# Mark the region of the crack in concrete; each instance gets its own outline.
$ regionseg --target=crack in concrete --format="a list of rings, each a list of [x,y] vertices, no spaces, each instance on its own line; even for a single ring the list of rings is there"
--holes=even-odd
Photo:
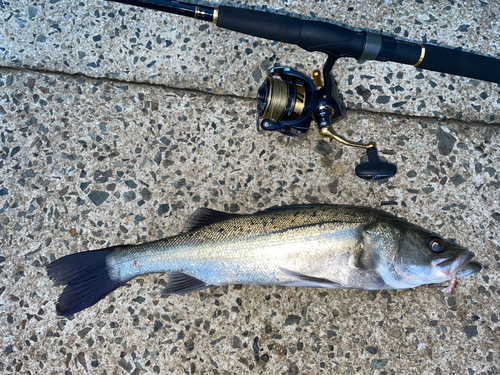
[[[221,94],[195,89],[174,87],[162,84],[143,82],[124,81],[107,77],[94,77],[86,75],[82,73],[71,73],[55,71],[44,69],[39,70],[20,67],[10,67],[0,66],[0,69],[14,71],[21,71],[33,73],[52,75],[57,75],[75,78],[79,78],[97,81],[101,81],[116,84],[127,84],[139,86],[144,86],[162,89],[187,93],[192,93],[198,95],[209,95],[218,98],[222,98],[235,99],[247,102],[253,102],[255,108],[256,98],[250,98],[242,96],[227,94]],[[383,116],[392,116],[398,118],[407,118],[419,121],[438,121],[443,123],[443,125],[452,121],[464,125],[472,127],[486,126],[489,127],[500,127],[500,122],[489,123],[482,121],[468,121],[456,118],[443,118],[427,116],[420,116],[409,114],[399,114],[392,112],[373,111],[366,109],[362,109],[348,108],[348,112],[353,112],[371,114],[377,114]]]
[[[177,91],[189,93],[202,94],[214,96],[220,98],[228,98],[242,100],[253,100],[255,99],[227,94],[219,94],[195,89],[174,87],[162,84],[143,82],[126,81],[105,77],[94,77],[81,73],[71,73],[42,69],[38,70],[20,67],[10,67],[0,66],[0,69],[15,71],[22,71],[31,73],[66,76],[66,77],[77,78],[99,81],[115,84],[128,84],[138,86],[145,86],[167,90]]]

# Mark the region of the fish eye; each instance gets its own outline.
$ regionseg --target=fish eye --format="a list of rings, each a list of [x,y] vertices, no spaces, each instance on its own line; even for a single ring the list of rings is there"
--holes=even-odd
[[[428,241],[428,245],[431,250],[436,253],[439,253],[443,251],[444,249],[444,244],[442,239],[438,237],[430,237]]]

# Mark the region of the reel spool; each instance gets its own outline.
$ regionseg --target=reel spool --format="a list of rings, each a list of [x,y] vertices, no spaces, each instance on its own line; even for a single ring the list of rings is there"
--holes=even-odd
[[[295,136],[299,133],[309,131],[313,111],[317,102],[317,96],[316,89],[312,81],[306,75],[287,67],[277,67],[272,69],[259,89],[257,95],[257,100],[258,122],[262,119],[260,125],[263,130],[270,131],[279,131],[290,136]]]
[[[259,89],[257,95],[258,101],[257,106],[260,118],[268,118],[278,122],[282,120],[295,120],[302,115],[306,102],[306,90],[304,86],[298,83],[291,81],[284,81],[271,75],[269,75]]]

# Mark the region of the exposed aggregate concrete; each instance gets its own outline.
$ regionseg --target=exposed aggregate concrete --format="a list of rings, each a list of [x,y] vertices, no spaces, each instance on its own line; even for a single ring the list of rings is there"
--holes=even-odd
[[[100,0],[85,1],[53,0],[38,4],[30,0],[0,3],[0,16],[5,22],[3,29],[4,37],[0,52],[4,66],[84,74],[91,77],[107,77],[127,81],[164,84],[170,87],[195,89],[213,93],[253,97],[270,68],[275,65],[290,66],[311,75],[314,69],[320,69],[325,60],[325,54],[305,52],[298,47],[257,38],[221,29],[210,23]],[[418,42],[434,43],[500,57],[500,6],[498,1],[372,1],[319,1],[314,3],[271,0],[267,1],[250,1],[235,5],[261,9],[265,7],[286,14],[294,13],[300,17],[339,23],[346,26],[371,30]],[[456,76],[418,70],[413,67],[394,63],[368,62],[360,65],[354,60],[342,59],[334,69],[348,107],[373,111],[498,123],[499,85]]]
[[[384,158],[398,165],[398,175],[384,183],[363,182],[353,172],[365,152],[320,139],[315,130],[296,138],[255,131],[255,92],[268,69],[276,63],[309,72],[322,66],[323,55],[304,53],[297,48],[224,31],[206,23],[105,2],[0,0],[0,35],[0,203],[0,372],[8,374],[338,374],[497,374],[500,370],[500,279],[500,176],[499,85],[418,70],[395,64],[341,62],[335,71],[349,109],[349,118],[335,125],[338,132],[355,141],[376,141]],[[428,287],[399,291],[321,290],[237,285],[180,296],[159,297],[168,277],[160,274],[136,278],[91,308],[69,318],[56,317],[55,304],[62,289],[47,277],[45,265],[59,257],[84,250],[149,241],[180,233],[186,220],[199,206],[232,212],[249,213],[276,205],[301,203],[345,203],[381,208],[468,246],[485,268],[477,275],[459,281],[450,297]],[[313,19],[327,19],[415,40],[428,40],[498,56],[500,4],[496,1],[320,1],[313,3],[271,0],[244,2],[241,6],[267,7]]]
[[[142,85],[116,83],[3,69],[0,78],[3,84],[1,126],[1,265],[2,347],[0,366],[4,373],[95,374],[128,373],[261,374],[360,373],[497,373],[498,367],[499,263],[499,133],[497,127],[467,125],[453,121],[424,120],[351,111],[350,117],[337,130],[358,141],[377,128],[377,137],[384,156],[399,165],[398,175],[386,183],[366,183],[354,176],[353,169],[363,152],[320,140],[314,132],[298,138],[255,133],[253,101],[219,98],[208,94],[166,90]],[[152,275],[135,279],[91,308],[68,319],[55,316],[55,303],[62,288],[54,285],[43,267],[51,260],[75,252],[118,244],[150,241],[180,232],[187,217],[201,206],[245,214],[274,205],[314,202],[356,204],[381,208],[450,237],[472,249],[486,268],[478,275],[460,281],[451,297],[425,286],[414,290],[373,292],[244,286],[232,286],[181,296],[159,297],[167,276]]]

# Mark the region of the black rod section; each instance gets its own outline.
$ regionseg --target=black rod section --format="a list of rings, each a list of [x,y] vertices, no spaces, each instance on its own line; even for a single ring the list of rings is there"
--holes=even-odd
[[[216,12],[215,8],[176,1],[162,0],[107,0],[109,1],[121,3],[133,6],[151,9],[198,19],[215,23],[216,19],[214,19],[214,12]]]
[[[365,31],[358,32],[344,27],[320,21],[302,20],[298,17],[286,16],[261,11],[225,6],[213,8],[174,1],[160,0],[109,0],[121,3],[158,10],[213,22],[220,27],[234,31],[262,38],[296,45],[308,51],[318,51],[333,54],[339,57],[350,57],[362,61],[368,60],[389,61],[410,65],[423,69],[463,76],[500,84],[500,59],[440,46],[403,41],[392,37]]]
[[[471,53],[464,51],[426,44],[422,45],[425,50],[425,56],[418,67],[423,69],[469,77],[492,82],[500,83],[500,60],[489,57]]]

